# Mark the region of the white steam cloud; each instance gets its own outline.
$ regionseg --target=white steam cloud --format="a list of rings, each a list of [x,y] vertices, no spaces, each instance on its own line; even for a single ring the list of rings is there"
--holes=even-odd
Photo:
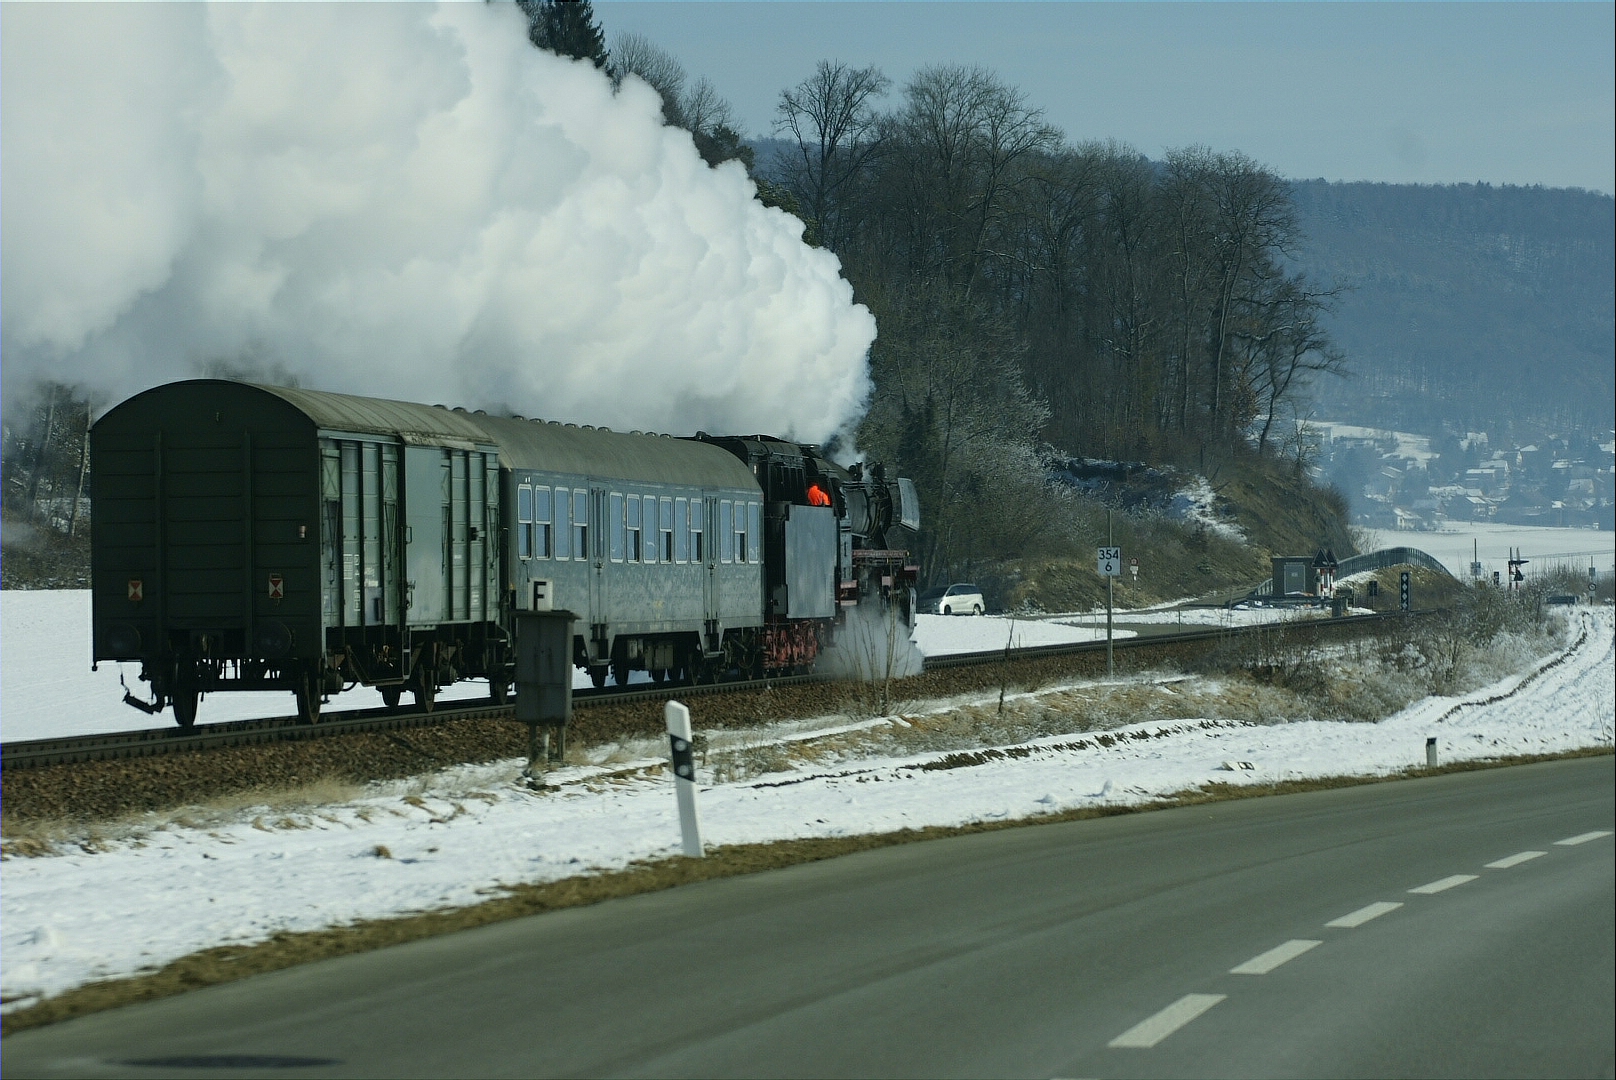
[[[111,400],[213,367],[289,376],[313,388],[497,409],[623,428],[770,432],[821,441],[855,421],[868,391],[866,355],[876,329],[829,253],[803,245],[798,220],[757,203],[741,166],[706,167],[685,132],[661,126],[657,94],[633,79],[616,94],[600,71],[532,49],[514,5],[456,4],[7,4],[3,6],[0,345],[9,397],[37,378],[79,384]]]

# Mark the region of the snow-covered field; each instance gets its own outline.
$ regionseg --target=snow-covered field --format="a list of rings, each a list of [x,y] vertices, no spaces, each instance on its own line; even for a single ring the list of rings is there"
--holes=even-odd
[[[1468,580],[1473,553],[1477,553],[1487,577],[1495,570],[1504,572],[1512,548],[1521,550],[1526,558],[1535,560],[1525,568],[1529,574],[1548,564],[1575,564],[1585,573],[1591,561],[1602,574],[1610,574],[1616,555],[1616,533],[1601,530],[1451,522],[1437,532],[1371,530],[1380,548],[1406,546],[1425,551],[1440,561],[1460,580]]]
[[[90,671],[90,602],[88,590],[40,591],[0,590],[0,741],[40,739],[174,726],[170,711],[152,717],[123,703],[124,686],[149,701],[149,687],[138,681],[139,665],[103,664],[97,672]],[[1104,636],[1103,621],[1099,630],[991,616],[953,617],[919,615],[914,640],[921,653],[931,655],[1002,649],[1010,638],[1017,647],[1093,640]],[[281,692],[220,693],[203,699],[198,722],[210,723],[289,715],[293,710],[292,695]],[[358,687],[334,697],[329,709],[379,708],[383,703],[378,691]],[[487,696],[486,681],[467,681],[445,689],[439,699],[447,701]],[[574,688],[590,686],[587,674],[575,671]],[[644,672],[635,672],[634,682],[648,682]]]
[[[648,758],[552,773],[552,791],[535,793],[518,782],[519,761],[457,770],[426,780],[377,788],[350,802],[297,812],[259,808],[188,826],[172,822],[43,857],[4,859],[0,895],[0,990],[14,1008],[89,981],[137,973],[199,949],[393,914],[478,902],[503,885],[550,880],[676,854],[679,834],[671,782]],[[1572,647],[1526,672],[1459,698],[1429,698],[1379,723],[1283,722],[1259,726],[1186,717],[969,752],[897,753],[871,734],[925,726],[929,714],[789,725],[744,736],[749,752],[814,740],[843,749],[751,779],[723,780],[711,763],[702,767],[701,811],[708,844],[720,845],[1031,817],[1078,807],[1138,803],[1212,782],[1237,784],[1345,774],[1385,775],[1424,762],[1425,739],[1434,735],[1445,761],[1611,746],[1616,718],[1616,619],[1608,608],[1570,611]],[[1140,691],[1170,695],[1183,689],[1183,678],[1139,677]],[[1022,704],[1062,690],[1056,687],[1019,697]]]

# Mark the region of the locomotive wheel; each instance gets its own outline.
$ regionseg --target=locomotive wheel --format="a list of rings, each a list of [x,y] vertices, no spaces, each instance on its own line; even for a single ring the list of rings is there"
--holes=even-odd
[[[181,729],[190,729],[194,726],[198,709],[198,691],[194,687],[175,690],[171,695],[175,719]]]
[[[319,722],[321,707],[321,695],[317,678],[312,671],[305,669],[298,674],[295,692],[298,724],[313,724]]]
[[[390,709],[398,709],[402,699],[402,687],[398,685],[381,686],[379,690],[385,706]]]
[[[611,664],[610,669],[613,681],[618,686],[627,686],[631,675],[627,660],[620,661],[614,660]]]
[[[422,711],[430,713],[434,710],[437,687],[431,676],[423,672],[420,680],[413,689],[416,705]]]
[[[505,705],[509,698],[509,683],[500,673],[490,677],[490,696],[492,704],[499,706]]]
[[[666,682],[669,674],[668,669],[662,668],[655,668],[650,670],[650,676],[653,684],[660,686]]]

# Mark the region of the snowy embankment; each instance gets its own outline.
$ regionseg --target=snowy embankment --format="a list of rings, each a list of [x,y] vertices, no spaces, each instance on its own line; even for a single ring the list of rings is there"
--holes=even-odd
[[[534,793],[519,782],[520,761],[456,770],[415,784],[380,787],[353,801],[309,811],[251,810],[199,825],[169,824],[41,857],[5,859],[0,897],[0,988],[11,1009],[90,981],[139,973],[196,950],[414,911],[476,903],[507,885],[552,880],[677,854],[679,834],[671,781],[650,759],[568,769],[552,775],[552,790]],[[858,737],[923,727],[935,717],[925,713],[822,725],[789,725],[745,738],[741,751],[759,754],[818,739],[828,748],[813,761],[783,762],[765,775],[719,783],[716,764],[703,766],[701,812],[710,846],[1025,818],[1088,806],[1137,804],[1216,782],[1241,784],[1342,775],[1385,775],[1424,763],[1426,737],[1435,736],[1444,762],[1610,746],[1616,712],[1616,620],[1609,609],[1570,613],[1569,647],[1526,672],[1459,698],[1429,698],[1379,723],[1283,722],[1260,726],[1187,717],[994,747],[901,754],[888,742]],[[1138,691],[1174,695],[1189,679],[1139,677]],[[1062,691],[1057,687],[1011,699],[1011,708]]]

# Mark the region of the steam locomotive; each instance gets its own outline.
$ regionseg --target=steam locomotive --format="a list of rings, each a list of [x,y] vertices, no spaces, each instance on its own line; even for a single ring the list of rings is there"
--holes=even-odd
[[[197,379],[152,388],[111,409],[91,429],[93,661],[139,662],[152,699],[124,698],[149,714],[170,707],[181,728],[194,724],[202,694],[241,690],[291,690],[300,720],[315,722],[327,697],[353,685],[375,686],[391,707],[407,692],[429,709],[440,687],[468,678],[487,679],[494,702],[503,702],[513,681],[513,612],[547,602],[574,613],[573,661],[600,687],[644,670],[655,681],[761,677],[810,669],[852,607],[882,602],[910,620],[917,572],[907,549],[920,520],[914,486],[874,465],[839,467],[813,447],[764,436],[675,438],[300,389]]]

